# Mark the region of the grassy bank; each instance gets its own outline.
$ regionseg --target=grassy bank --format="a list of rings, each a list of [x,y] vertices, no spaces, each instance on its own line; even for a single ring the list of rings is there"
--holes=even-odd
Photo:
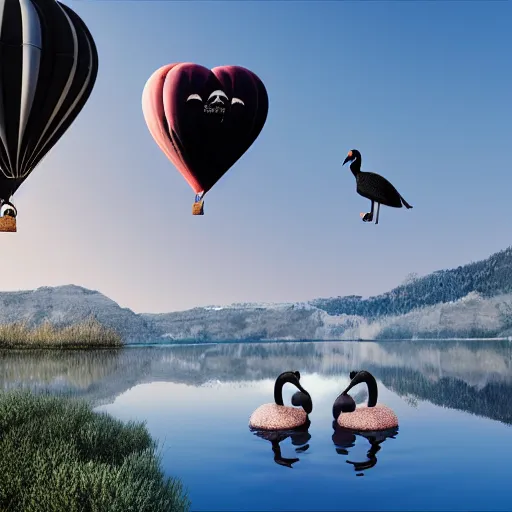
[[[0,511],[5,512],[118,512],[186,512],[191,507],[179,480],[165,478],[160,468],[160,461],[156,454],[156,446],[143,424],[124,423],[107,415],[93,412],[89,405],[64,398],[15,391],[0,394]]]
[[[36,327],[29,327],[27,323],[16,323],[0,325],[0,349],[11,348],[85,348],[118,347],[122,346],[121,336],[115,331],[100,324],[96,319],[92,317],[84,321],[67,327],[57,328],[47,321]]]

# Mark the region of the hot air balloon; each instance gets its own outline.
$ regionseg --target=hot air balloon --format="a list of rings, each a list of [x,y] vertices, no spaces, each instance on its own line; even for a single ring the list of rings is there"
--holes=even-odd
[[[16,209],[10,201],[11,197],[70,126],[86,103],[95,84],[98,68],[98,56],[96,47],[89,30],[77,14],[67,6],[55,0],[0,0],[0,216],[0,231],[16,231]]]
[[[250,147],[259,135],[266,121],[268,110],[268,96],[264,84],[253,72],[238,66],[223,66],[210,69],[191,63],[175,63],[161,67],[147,80],[142,97],[142,109],[149,131],[160,148],[183,176],[196,195],[192,211],[194,215],[204,215],[203,203],[204,196]]]

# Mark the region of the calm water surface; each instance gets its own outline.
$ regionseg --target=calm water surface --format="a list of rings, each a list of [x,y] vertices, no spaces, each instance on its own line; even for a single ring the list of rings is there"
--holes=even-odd
[[[340,510],[469,511],[512,510],[512,495],[510,491],[512,444],[512,342],[502,341],[442,342],[369,342],[238,344],[128,348],[120,351],[0,353],[0,385],[5,389],[22,386],[59,393],[69,393],[91,400],[98,409],[124,420],[143,420],[161,444],[164,468],[169,475],[180,477],[189,491],[194,511],[329,511]],[[394,435],[368,439],[360,435],[334,433],[331,412],[333,400],[348,383],[350,370],[368,369],[379,382],[379,401],[393,408],[400,420],[399,432]],[[259,405],[273,401],[274,378],[284,370],[300,370],[302,385],[310,392],[314,405],[309,432],[271,441],[255,435],[248,430],[248,417]],[[359,403],[367,398],[364,384],[353,390]],[[284,388],[285,400],[290,398],[296,388],[288,384]]]

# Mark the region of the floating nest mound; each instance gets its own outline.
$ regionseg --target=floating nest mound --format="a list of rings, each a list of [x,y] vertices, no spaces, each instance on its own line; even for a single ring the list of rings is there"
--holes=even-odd
[[[373,407],[369,407],[365,405],[357,407],[356,410],[350,413],[342,413],[337,420],[338,426],[348,429],[360,431],[379,431],[393,428],[398,426],[398,419],[393,410],[383,404],[378,404]]]
[[[253,412],[249,420],[249,425],[252,429],[265,430],[283,430],[294,429],[306,423],[307,421],[307,413],[302,409],[286,406],[278,405],[274,403],[269,403],[260,406]]]

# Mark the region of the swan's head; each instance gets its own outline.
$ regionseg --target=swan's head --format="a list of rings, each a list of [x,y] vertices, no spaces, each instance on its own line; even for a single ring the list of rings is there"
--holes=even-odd
[[[294,385],[299,390],[292,397],[292,405],[302,407],[307,414],[311,413],[313,408],[311,396],[302,386],[300,382],[301,375],[299,371],[287,371],[280,374],[276,380],[276,384],[274,390],[274,395],[278,404],[282,405],[282,399],[281,390],[284,383],[289,383]]]
[[[333,405],[333,414],[335,421],[342,412],[349,413],[355,411],[356,407],[356,402],[348,393],[355,385],[362,383],[366,383],[368,388],[368,407],[373,407],[376,405],[378,396],[377,383],[373,375],[365,370],[360,371],[350,371],[350,377],[351,381],[346,389],[338,396]]]
[[[341,413],[350,413],[355,411],[356,407],[356,403],[352,396],[347,393],[346,394],[342,394],[338,396],[333,405],[333,409],[332,410],[334,419],[337,420]]]
[[[312,400],[308,392],[297,391],[292,397],[291,401],[294,406],[302,407],[307,414],[311,414],[313,407]]]

